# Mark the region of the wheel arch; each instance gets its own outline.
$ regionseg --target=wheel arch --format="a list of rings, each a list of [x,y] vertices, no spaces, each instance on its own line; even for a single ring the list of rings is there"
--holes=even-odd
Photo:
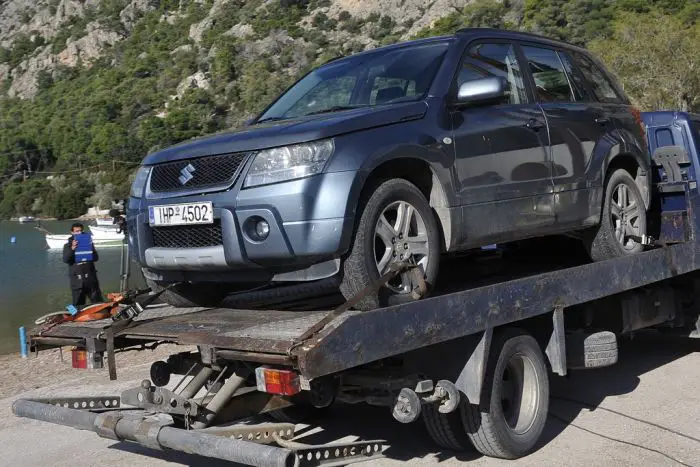
[[[418,158],[408,157],[396,157],[381,162],[368,171],[367,175],[363,182],[358,199],[360,204],[367,199],[375,188],[383,181],[393,178],[400,178],[408,181],[415,185],[427,199],[437,221],[440,236],[441,250],[446,251],[450,247],[453,237],[453,227],[455,223],[450,206],[450,202],[444,185],[435,169],[426,161]]]
[[[623,169],[630,173],[641,193],[645,204],[645,208],[649,209],[651,201],[651,182],[650,163],[645,161],[641,156],[631,152],[623,152],[610,156],[607,162],[604,174],[604,180],[603,189],[605,189],[609,177],[616,169]]]

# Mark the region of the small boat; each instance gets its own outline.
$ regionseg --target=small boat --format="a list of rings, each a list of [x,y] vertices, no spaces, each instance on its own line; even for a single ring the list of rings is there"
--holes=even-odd
[[[96,225],[101,226],[112,226],[113,224],[113,218],[111,217],[106,217],[104,218],[97,218],[95,219]]]
[[[90,226],[89,229],[92,235],[94,240],[100,239],[104,240],[108,239],[117,240],[121,240],[125,237],[123,233],[118,233],[118,226],[114,225],[115,226]]]
[[[18,218],[18,222],[21,223],[30,223],[35,221],[35,218],[31,216],[22,216]]]
[[[49,249],[62,249],[70,237],[70,234],[46,234],[45,237],[46,243]],[[93,236],[93,244],[97,247],[113,247],[122,245],[124,236],[120,234],[119,238],[97,238]]]

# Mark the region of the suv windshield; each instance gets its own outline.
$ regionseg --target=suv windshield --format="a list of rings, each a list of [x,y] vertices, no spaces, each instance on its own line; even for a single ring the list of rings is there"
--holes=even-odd
[[[427,93],[449,45],[447,41],[419,45],[386,50],[380,50],[332,62],[309,73],[275,101],[259,118],[257,122],[286,119],[355,108],[418,100],[424,97]]]

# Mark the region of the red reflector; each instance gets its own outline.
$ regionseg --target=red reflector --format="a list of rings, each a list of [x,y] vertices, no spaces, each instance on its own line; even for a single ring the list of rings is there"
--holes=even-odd
[[[299,393],[301,390],[300,386],[299,375],[293,371],[289,370],[272,369],[263,367],[256,368],[256,377],[258,389],[264,392],[275,394],[290,396]]]

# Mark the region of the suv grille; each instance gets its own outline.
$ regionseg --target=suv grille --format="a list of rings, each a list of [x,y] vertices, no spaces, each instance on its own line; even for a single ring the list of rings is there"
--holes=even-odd
[[[195,225],[181,226],[159,227],[152,228],[153,242],[155,247],[171,248],[193,248],[202,247],[219,246],[223,244],[221,226],[219,221],[215,221],[214,225]]]
[[[152,192],[163,192],[222,186],[226,186],[234,182],[248,155],[247,153],[233,153],[171,162],[155,165],[151,176],[150,187]]]

